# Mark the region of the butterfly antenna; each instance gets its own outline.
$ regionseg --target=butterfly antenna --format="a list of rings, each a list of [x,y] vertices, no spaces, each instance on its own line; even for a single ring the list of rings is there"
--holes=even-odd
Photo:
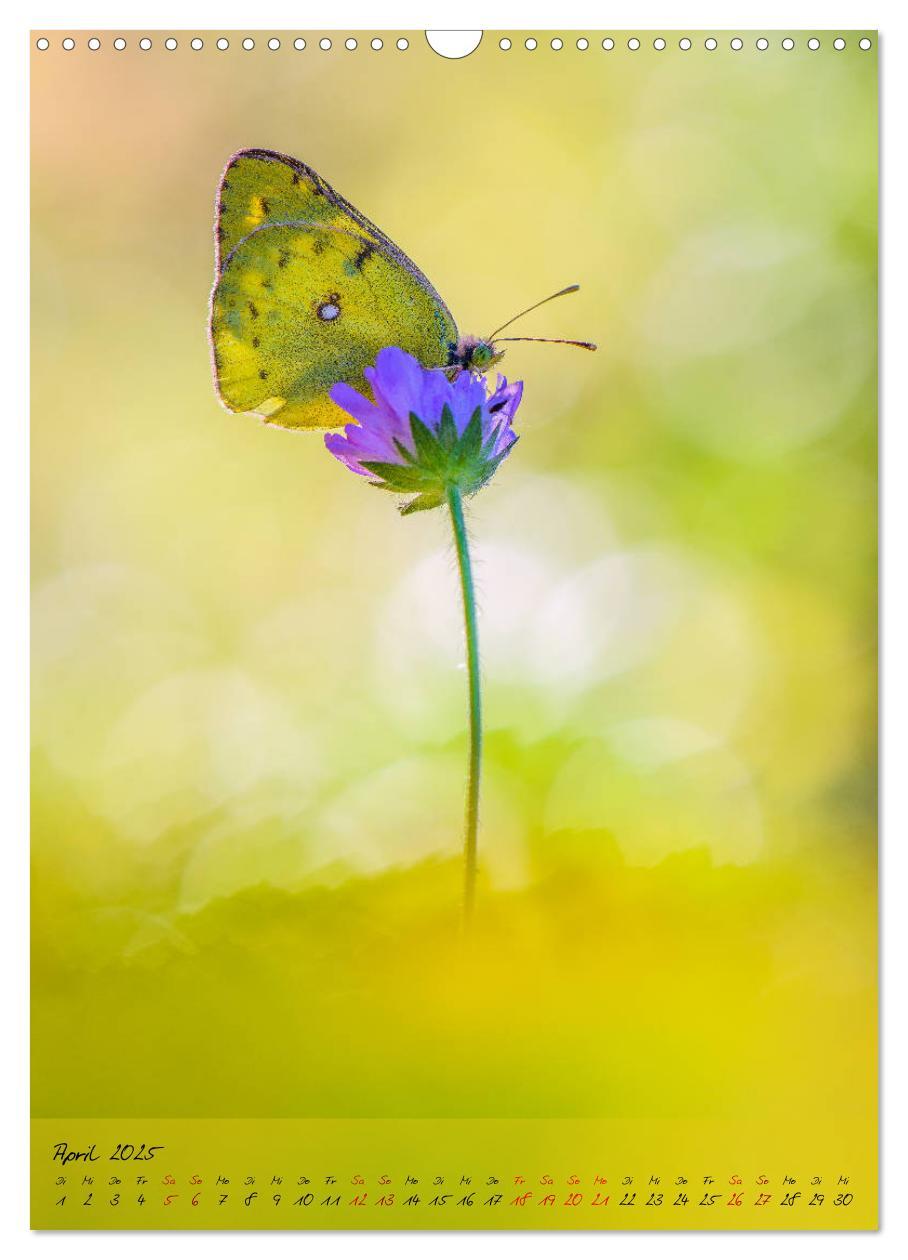
[[[576,340],[532,337],[512,337],[510,338],[498,338],[498,342],[542,342],[552,344],[563,344],[570,345],[592,351],[597,350],[597,345],[591,342]]]
[[[564,288],[557,292],[534,304],[512,317],[488,336],[487,341],[491,342],[495,338],[498,333],[502,331],[527,314],[550,301],[562,296],[578,291],[580,287],[578,283]]]

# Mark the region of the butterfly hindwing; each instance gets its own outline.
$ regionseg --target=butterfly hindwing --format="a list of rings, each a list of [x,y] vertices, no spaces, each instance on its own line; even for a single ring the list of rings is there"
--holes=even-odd
[[[379,242],[357,232],[317,223],[279,223],[259,227],[241,240],[224,262],[212,299],[211,326],[214,367],[221,399],[230,410],[256,412],[285,427],[335,427],[347,418],[327,397],[330,387],[341,380],[362,386],[362,372],[384,345],[399,345],[428,366],[442,366],[455,329],[446,308]]]
[[[238,152],[227,165],[219,187],[216,228],[216,279],[211,305],[211,339],[216,384],[223,404],[233,411],[254,411],[285,427],[335,427],[346,419],[326,395],[332,384],[341,381],[362,385],[362,372],[382,347],[393,344],[407,350],[428,366],[443,365],[450,344],[457,341],[457,328],[446,306],[423,272],[387,237],[307,165],[273,151],[249,149]],[[332,308],[336,297],[339,315],[326,319]]]

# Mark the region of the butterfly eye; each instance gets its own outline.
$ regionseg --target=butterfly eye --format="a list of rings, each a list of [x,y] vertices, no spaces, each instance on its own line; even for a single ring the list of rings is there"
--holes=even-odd
[[[330,300],[323,303],[318,307],[317,312],[318,317],[322,320],[328,322],[335,320],[340,316],[340,307],[336,300]]]

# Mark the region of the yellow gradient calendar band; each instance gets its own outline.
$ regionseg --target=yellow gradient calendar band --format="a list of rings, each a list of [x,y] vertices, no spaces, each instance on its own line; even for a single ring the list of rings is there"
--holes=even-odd
[[[838,1117],[825,1128],[797,1134],[760,1121],[748,1124],[694,1120],[273,1120],[43,1119],[32,1122],[33,1229],[430,1229],[875,1230],[877,1224],[876,1154],[856,1127]]]

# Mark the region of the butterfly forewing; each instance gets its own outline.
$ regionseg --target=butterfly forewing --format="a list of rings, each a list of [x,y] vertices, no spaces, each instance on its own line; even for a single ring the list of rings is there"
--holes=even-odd
[[[299,221],[350,228],[352,218],[362,235],[371,235],[366,221],[351,214],[352,209],[314,171],[293,159],[265,150],[243,150],[232,157],[223,174],[218,194],[216,236],[219,269],[239,242],[257,228],[266,224]]]
[[[385,345],[401,346],[430,367],[445,363],[449,345],[457,340],[457,329],[448,309],[426,277],[404,253],[314,171],[297,160],[266,150],[244,150],[232,157],[222,177],[217,203],[216,280],[211,306],[211,338],[216,382],[222,402],[233,411],[255,411],[286,427],[334,427],[346,419],[326,395],[332,384],[343,381],[362,386],[362,371]]]

